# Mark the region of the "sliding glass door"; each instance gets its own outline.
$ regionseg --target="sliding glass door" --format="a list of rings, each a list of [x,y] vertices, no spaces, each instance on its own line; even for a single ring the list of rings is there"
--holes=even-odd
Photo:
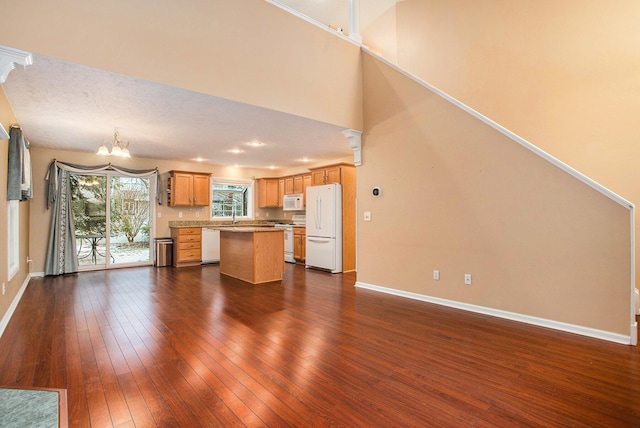
[[[136,178],[119,176],[114,174],[96,175],[71,174],[71,182],[73,199],[72,206],[76,237],[76,245],[80,270],[102,269],[116,267],[151,264],[150,230],[151,222],[151,178]]]

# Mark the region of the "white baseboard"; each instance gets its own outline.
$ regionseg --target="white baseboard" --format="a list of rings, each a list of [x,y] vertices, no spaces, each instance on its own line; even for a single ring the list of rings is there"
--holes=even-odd
[[[42,272],[42,275],[38,275],[41,273],[32,273],[28,274],[15,297],[4,316],[0,322],[0,336],[1,338],[22,297],[31,278],[39,276],[44,276],[44,272]]]
[[[627,345],[636,345],[636,340],[631,339],[637,335],[637,326],[634,322],[631,327],[629,336],[581,326],[535,317],[501,310],[444,299],[419,294],[395,289],[388,288],[360,282],[356,282],[355,286],[361,288],[379,292],[441,305],[463,310],[497,317],[562,331]]]

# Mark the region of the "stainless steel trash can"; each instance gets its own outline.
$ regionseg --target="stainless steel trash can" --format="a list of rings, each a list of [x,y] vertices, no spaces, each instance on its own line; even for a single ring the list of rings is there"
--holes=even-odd
[[[154,246],[155,252],[154,263],[156,267],[164,267],[172,265],[173,241],[171,238],[155,238],[154,241],[155,245]]]

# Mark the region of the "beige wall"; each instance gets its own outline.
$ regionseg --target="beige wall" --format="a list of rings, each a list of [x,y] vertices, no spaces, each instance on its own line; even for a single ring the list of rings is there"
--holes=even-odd
[[[0,294],[0,321],[6,315],[7,311],[17,295],[20,288],[27,278],[29,268],[26,259],[29,252],[29,203],[25,202],[19,203],[20,215],[19,221],[20,225],[19,240],[20,251],[19,270],[9,282],[8,279],[8,231],[7,227],[8,221],[7,212],[8,208],[7,201],[7,186],[8,140],[0,140],[0,284],[6,284],[6,295]],[[0,87],[0,122],[8,133],[11,125],[17,123],[15,116],[6,98],[4,91]]]
[[[92,2],[77,0],[46,2],[35,0],[20,0],[3,5],[3,16],[12,16],[11,25],[0,26],[0,39],[4,45],[89,66],[297,115],[348,128],[362,129],[359,50],[357,46],[309,24],[262,0],[177,2],[172,0],[156,0]]]
[[[637,165],[640,154],[640,119],[640,54],[640,2],[633,0],[520,0],[516,1],[434,0],[406,0],[397,4],[398,62],[404,68],[514,132],[637,205],[640,201],[640,169]]]
[[[364,164],[358,168],[358,282],[381,286],[628,335],[630,326],[630,211],[579,181],[468,114],[369,56],[364,54],[365,131],[363,149]],[[384,196],[375,199],[370,192],[375,185],[381,187]],[[464,273],[472,274],[472,286],[464,285]],[[363,222],[363,211],[372,212],[372,222]],[[431,280],[434,268],[440,270],[441,281]]]

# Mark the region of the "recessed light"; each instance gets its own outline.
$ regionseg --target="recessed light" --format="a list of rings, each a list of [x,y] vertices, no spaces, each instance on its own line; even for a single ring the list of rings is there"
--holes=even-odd
[[[229,150],[228,151],[228,152],[236,154],[242,153],[243,151],[239,149],[231,149]]]
[[[273,170],[274,169],[275,169],[277,168],[273,165],[272,164],[269,168]]]
[[[241,166],[238,164],[234,164],[234,168],[238,168]]]
[[[201,157],[198,157],[194,159],[196,162],[203,162],[205,159]]]
[[[253,140],[248,143],[247,144],[253,147],[259,147],[265,144],[261,142],[256,140]]]
[[[310,159],[306,157],[305,157],[300,160],[305,163],[306,163],[310,161]]]

